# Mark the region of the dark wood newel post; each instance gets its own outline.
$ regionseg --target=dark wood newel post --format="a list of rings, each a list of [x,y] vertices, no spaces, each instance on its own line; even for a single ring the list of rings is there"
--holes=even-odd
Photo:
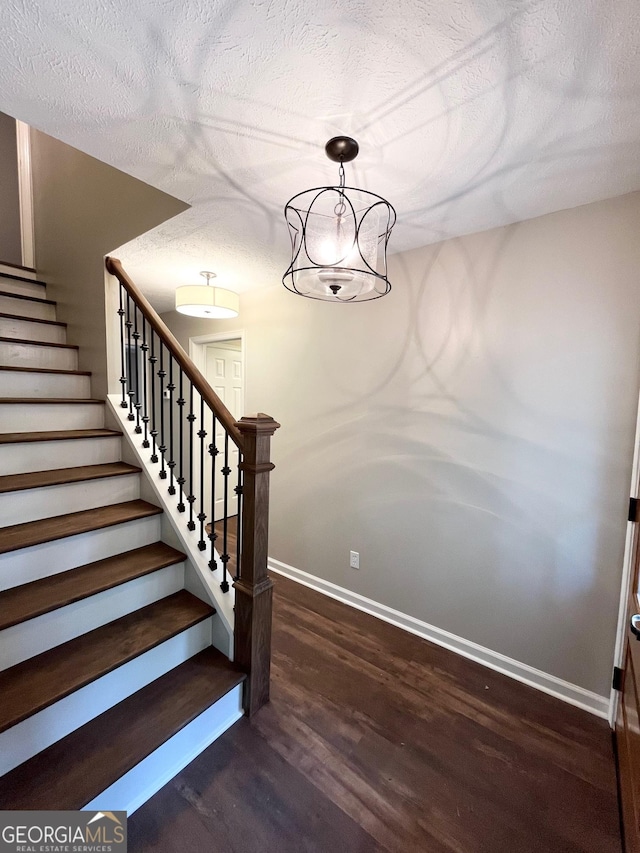
[[[243,438],[242,543],[239,577],[235,584],[235,662],[249,674],[245,684],[244,711],[250,717],[269,700],[272,608],[272,582],[267,575],[269,499],[269,476],[274,467],[270,460],[270,439],[280,425],[268,415],[262,413],[244,418],[235,423]]]

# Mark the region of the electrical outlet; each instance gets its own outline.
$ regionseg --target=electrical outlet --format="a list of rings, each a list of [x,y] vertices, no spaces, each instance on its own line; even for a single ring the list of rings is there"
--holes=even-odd
[[[360,569],[359,556],[359,552],[354,551],[350,551],[350,567],[354,569]]]

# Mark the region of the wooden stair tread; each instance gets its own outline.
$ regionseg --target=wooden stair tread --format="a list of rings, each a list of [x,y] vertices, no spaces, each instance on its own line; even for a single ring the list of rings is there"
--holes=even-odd
[[[0,259],[0,265],[34,273],[37,273],[37,270],[33,267],[31,267],[6,261]]]
[[[184,590],[180,591],[16,665],[0,673],[0,732],[6,730],[165,641],[212,615],[215,611],[211,606]]]
[[[0,444],[7,444],[46,441],[67,440],[80,440],[90,438],[106,438],[122,436],[123,432],[104,428],[94,428],[96,429],[25,432],[0,433]]]
[[[0,270],[0,278],[5,278],[19,281],[46,287],[46,283],[40,280],[34,279],[16,274],[8,273]],[[13,265],[15,269],[23,269],[27,271],[32,271],[28,269],[30,268],[16,267]],[[0,261],[0,265],[6,266],[10,266],[10,265]]]
[[[27,810],[37,809],[52,810],[80,809],[236,686],[244,681],[245,676],[214,648],[207,648],[32,758],[0,779],[0,807],[4,809]]]
[[[104,405],[104,400],[91,398],[44,398],[38,397],[32,398],[26,397],[4,397],[0,399],[0,405],[3,404],[97,404]]]
[[[136,474],[142,470],[138,467],[124,462],[113,462],[46,470],[37,472],[22,473],[0,476],[0,494],[11,492],[57,485]]]
[[[0,343],[8,343],[21,345],[49,347],[53,348],[78,350],[80,348],[76,345],[62,343],[50,342],[37,340],[8,337],[0,337]]]
[[[163,513],[162,509],[143,500],[135,500],[49,518],[8,526],[0,529],[0,554],[91,531]]]
[[[55,320],[51,320],[38,318],[34,318],[22,315],[0,312],[0,318],[18,320],[59,326],[66,327],[67,323]]]
[[[28,367],[9,365],[4,365],[0,364],[0,371],[7,371],[31,373],[56,374],[69,375],[91,376],[91,371],[86,371],[56,368]],[[5,338],[4,340],[9,340]]]
[[[0,297],[8,297],[12,298],[26,300],[41,303],[55,305],[55,301],[37,297],[30,296],[22,294],[7,292],[0,289]]]
[[[140,577],[171,565],[179,563],[186,559],[186,555],[163,542],[157,542],[67,571],[0,592],[0,630],[7,628]]]

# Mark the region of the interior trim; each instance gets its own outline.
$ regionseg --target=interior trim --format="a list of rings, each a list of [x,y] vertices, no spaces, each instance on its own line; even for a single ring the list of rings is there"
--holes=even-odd
[[[610,712],[610,699],[573,684],[434,626],[349,590],[272,558],[268,558],[268,569],[364,612],[374,616],[483,665],[604,719],[608,719]]]
[[[35,241],[34,214],[30,134],[30,126],[16,119],[16,132],[18,167],[19,194],[22,258],[22,264],[30,269],[35,267]]]

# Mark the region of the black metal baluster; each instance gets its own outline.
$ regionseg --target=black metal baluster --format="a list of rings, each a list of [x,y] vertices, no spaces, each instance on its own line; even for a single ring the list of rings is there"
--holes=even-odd
[[[223,523],[223,552],[220,559],[223,565],[223,579],[220,585],[221,590],[226,593],[229,589],[229,585],[227,577],[227,567],[230,557],[228,551],[228,502],[229,476],[231,472],[229,465],[229,434],[225,431],[224,462],[224,466],[222,472],[224,479],[224,506],[223,510],[224,514]]]
[[[156,463],[158,462],[156,438],[157,440],[158,431],[156,427],[156,379],[155,366],[157,362],[157,358],[155,355],[155,332],[151,327],[151,355],[149,359],[150,366],[151,398],[151,424],[152,428],[150,432],[152,439],[152,449],[151,462]]]
[[[184,485],[185,481],[183,465],[184,459],[184,437],[183,433],[184,421],[184,412],[185,400],[183,394],[183,370],[180,366],[179,381],[179,396],[177,402],[179,409],[179,474],[177,482],[180,489],[179,502],[177,506],[177,510],[182,513],[186,509],[184,501]]]
[[[142,434],[142,428],[140,422],[140,416],[141,404],[140,400],[139,367],[139,346],[138,342],[140,338],[140,333],[138,329],[138,311],[137,306],[134,302],[134,331],[132,336],[134,341],[134,354],[135,358],[134,367],[134,374],[135,402],[134,404],[136,421],[135,434]]]
[[[219,452],[216,445],[216,418],[212,413],[212,441],[209,445],[209,451],[211,458],[211,521],[209,538],[210,540],[210,559],[208,564],[210,569],[214,572],[218,568],[215,556],[215,541],[217,538],[217,533],[215,529],[215,503],[216,459]]]
[[[125,331],[124,319],[125,313],[123,306],[123,287],[121,283],[119,286],[119,305],[118,314],[120,318],[120,333],[121,355],[121,376],[120,380],[122,396],[120,407],[124,409],[128,408],[128,404],[126,396],[126,385],[127,381],[126,376]]]
[[[149,422],[148,405],[147,370],[148,370],[147,361],[147,354],[149,347],[147,343],[146,328],[146,319],[143,313],[142,318],[142,340],[141,351],[143,354],[143,410],[142,421],[144,425],[144,438],[142,444],[142,448],[149,448],[148,427]]]
[[[205,451],[204,440],[207,434],[204,428],[204,400],[201,395],[200,414],[200,428],[197,434],[200,439],[200,511],[197,516],[200,526],[200,540],[198,543],[199,550],[203,551],[207,548],[204,538],[206,515],[204,511],[204,463]]]
[[[173,401],[174,395],[175,385],[173,381],[173,366],[174,360],[173,356],[169,351],[169,382],[167,386],[169,393],[169,460],[167,464],[170,471],[170,482],[168,492],[171,495],[175,495],[176,491],[174,483],[174,470],[176,463],[174,457],[174,434],[173,430],[174,424],[174,405]]]
[[[238,475],[237,484],[235,488],[235,492],[237,496],[236,533],[236,557],[235,570],[232,579],[237,580],[239,576],[239,571],[241,551],[241,534],[242,530],[241,517],[242,505],[241,507],[242,495],[242,473],[241,469],[242,455],[238,450]]]
[[[131,366],[130,360],[131,356],[131,329],[133,324],[130,317],[131,307],[131,301],[129,293],[127,293],[126,306],[126,315],[125,326],[127,330],[127,355],[126,359],[127,365],[126,375],[127,379],[127,393],[129,400],[128,406],[129,408],[129,413],[127,417],[129,421],[135,420],[135,416],[133,412],[133,399],[134,391],[132,387]]]
[[[194,411],[193,385],[190,379],[189,408],[189,413],[186,420],[189,422],[189,493],[186,500],[189,504],[189,519],[187,527],[190,531],[194,531],[196,527],[194,519],[194,504],[195,500],[193,472],[194,422],[196,418]]]
[[[164,369],[164,346],[162,340],[159,340],[160,367],[158,374],[160,381],[160,442],[158,449],[161,455],[161,470],[159,474],[161,479],[166,479],[167,473],[165,466],[165,456],[166,452],[165,435],[165,430],[164,426],[165,422],[164,411],[164,379],[166,376],[166,372]]]

